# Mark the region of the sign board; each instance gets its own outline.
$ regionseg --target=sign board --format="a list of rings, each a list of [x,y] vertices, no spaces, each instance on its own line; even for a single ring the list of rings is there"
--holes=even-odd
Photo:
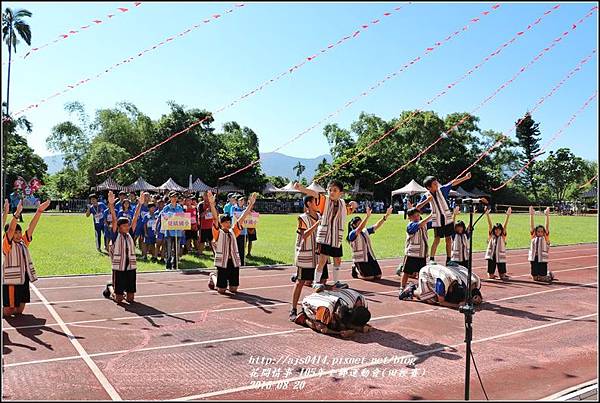
[[[257,212],[252,211],[248,216],[247,216],[242,224],[243,228],[256,228],[258,224],[260,214]],[[237,221],[242,214],[242,212],[236,212],[233,214]]]
[[[175,213],[175,214],[168,216],[163,215],[161,218],[161,230],[191,230],[191,213]]]

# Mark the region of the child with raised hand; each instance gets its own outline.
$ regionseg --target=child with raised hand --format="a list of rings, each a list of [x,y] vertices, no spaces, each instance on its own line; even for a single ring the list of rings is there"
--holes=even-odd
[[[550,209],[546,207],[545,214],[545,226],[539,225],[534,227],[534,217],[535,211],[533,206],[530,206],[529,210],[530,216],[530,229],[531,241],[528,256],[531,266],[531,276],[534,281],[551,282],[554,278],[553,273],[548,270],[548,262],[550,242],[549,235],[549,219]]]
[[[339,281],[339,273],[343,254],[342,245],[347,214],[351,214],[359,205],[353,200],[347,206],[343,198],[343,184],[339,181],[333,180],[327,185],[328,196],[322,196],[316,192],[305,187],[296,181],[294,188],[300,192],[315,198],[319,213],[321,214],[320,223],[317,229],[317,242],[319,253],[319,258],[313,281],[313,287],[317,293],[325,289],[325,285],[320,283],[321,275],[322,271],[330,256],[333,258],[333,279],[335,288],[347,288],[348,285]]]
[[[402,277],[401,278],[401,289],[405,288],[408,282],[409,277],[417,277],[421,268],[427,265],[428,243],[428,236],[427,231],[431,224],[432,217],[431,213],[426,219],[421,219],[421,215],[419,210],[415,208],[410,208],[407,213],[409,221],[406,230],[405,255],[404,262],[401,268]]]
[[[2,228],[4,228],[8,215],[10,211],[10,203],[8,199],[5,199],[4,204],[4,206],[2,218]]]
[[[354,217],[348,224],[348,233],[347,240],[350,244],[352,249],[352,260],[353,258],[352,275],[353,278],[361,278],[367,280],[376,280],[381,278],[382,272],[378,262],[377,261],[371,244],[370,235],[375,233],[375,231],[381,227],[393,211],[391,205],[387,210],[385,215],[374,226],[366,227],[372,212],[371,208],[367,206],[366,216],[363,220],[358,216]]]
[[[110,250],[110,254],[112,269],[112,283],[109,283],[103,293],[106,298],[112,299],[118,303],[122,303],[126,292],[126,300],[130,303],[134,302],[134,296],[136,292],[136,272],[137,266],[135,250],[135,244],[133,238],[133,232],[136,227],[140,213],[142,204],[146,201],[149,193],[142,193],[140,196],[140,201],[137,205],[131,222],[128,217],[122,216],[117,219],[115,208],[115,198],[114,194],[111,190],[108,195],[109,208],[112,218],[112,231],[114,234],[113,243]],[[127,203],[126,199],[123,204]]]
[[[3,254],[2,276],[3,282],[3,317],[22,314],[25,308],[26,304],[30,302],[30,294],[29,283],[37,280],[36,273],[28,247],[32,241],[34,231],[42,214],[50,206],[50,200],[47,200],[39,206],[26,231],[23,234],[21,226],[17,222],[20,217],[23,208],[22,201],[18,204],[10,224],[5,225],[4,229],[5,233],[2,246]]]
[[[506,247],[507,227],[510,215],[512,214],[512,208],[508,207],[504,224],[498,223],[493,225],[489,214],[491,210],[486,206],[485,213],[488,223],[488,244],[485,255],[485,258],[488,262],[488,268],[487,270],[489,279],[496,279],[495,271],[497,267],[501,279],[505,281],[509,279],[506,268]]]
[[[454,222],[454,233],[452,236],[452,241],[451,260],[468,269],[469,259],[469,250],[470,246],[469,241],[471,234],[470,228],[468,229],[462,220],[457,221],[456,218],[460,211],[459,205],[454,208],[453,220]]]
[[[256,194],[252,194],[249,200],[248,206],[244,211],[235,224],[232,224],[232,217],[226,214],[219,217],[215,204],[215,196],[209,191],[207,197],[213,218],[213,248],[215,252],[214,262],[217,272],[210,275],[208,285],[211,290],[216,287],[219,294],[224,294],[228,288],[231,293],[236,293],[239,285],[239,270],[241,262],[236,239],[240,234],[243,228],[242,224],[247,216],[250,212],[256,200]]]

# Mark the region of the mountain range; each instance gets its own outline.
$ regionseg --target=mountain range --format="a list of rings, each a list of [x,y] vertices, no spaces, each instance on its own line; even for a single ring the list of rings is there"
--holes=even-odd
[[[313,158],[299,158],[273,152],[274,153],[261,153],[261,164],[263,171],[267,176],[279,176],[291,179],[297,177],[293,168],[299,162],[306,167],[300,177],[305,177],[310,182],[314,176],[315,171],[320,163],[325,159],[329,162],[333,161],[331,155],[326,154]],[[62,155],[48,156],[43,158],[48,166],[48,173],[53,174],[59,171],[63,168],[63,159]]]

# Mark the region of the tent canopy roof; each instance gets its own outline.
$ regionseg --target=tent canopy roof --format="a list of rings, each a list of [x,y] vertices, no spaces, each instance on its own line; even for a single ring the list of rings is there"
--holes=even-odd
[[[414,195],[419,194],[426,193],[427,189],[419,184],[413,179],[408,183],[408,184],[401,188],[396,190],[392,191],[392,196],[394,196],[400,194]]]
[[[171,178],[170,178],[157,189],[164,190],[179,191],[183,191],[187,190],[187,189],[179,185]]]
[[[192,185],[190,189],[191,190],[195,192],[205,192],[211,190],[211,191],[215,190],[203,182],[200,178],[197,178]]]
[[[124,187],[118,184],[112,177],[108,177],[107,179],[100,184],[95,187],[96,192],[97,191],[110,190],[117,190],[119,191],[124,189]]]
[[[326,189],[325,189],[317,183],[314,181],[306,188],[312,190],[318,193],[326,193]]]
[[[137,180],[128,186],[124,187],[129,191],[155,191],[158,189],[153,185],[152,185],[146,181],[141,177],[140,176]]]

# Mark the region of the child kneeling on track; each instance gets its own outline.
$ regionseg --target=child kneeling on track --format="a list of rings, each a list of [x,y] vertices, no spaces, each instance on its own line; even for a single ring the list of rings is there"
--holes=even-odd
[[[466,294],[468,278],[468,272],[466,268],[451,261],[445,266],[438,264],[431,264],[424,267],[419,271],[418,285],[412,283],[407,285],[399,294],[399,300],[410,300],[414,297],[418,300],[423,302],[432,303],[455,308],[461,303],[466,302]],[[480,291],[481,285],[479,277],[472,272],[471,282],[472,302],[477,305],[482,303],[482,296]]]
[[[431,214],[426,218],[421,220],[420,210],[414,208],[410,208],[407,213],[410,222],[408,223],[406,232],[407,234],[405,246],[405,253],[404,262],[401,268],[402,277],[401,280],[401,289],[407,285],[409,277],[416,278],[421,268],[427,264],[428,244],[428,237],[427,230],[431,223],[432,216]]]
[[[320,216],[315,198],[307,195],[303,199],[305,212],[298,217],[298,223],[295,250],[295,264],[297,268],[296,274],[292,275],[291,279],[295,284],[292,297],[292,306],[289,317],[292,322],[297,318],[297,306],[303,286],[311,286],[315,276],[315,271],[318,264],[319,254],[317,244],[317,235],[316,231],[320,223]],[[328,267],[326,262],[320,277],[320,283],[325,284],[328,278]]]
[[[108,199],[109,207],[112,218],[112,230],[114,234],[113,243],[111,247],[110,254],[112,269],[112,283],[109,283],[103,293],[104,297],[108,299],[112,299],[118,303],[122,303],[126,292],[126,301],[133,304],[136,291],[136,275],[137,263],[135,251],[135,243],[133,237],[133,233],[136,227],[142,205],[149,196],[148,193],[142,193],[136,207],[131,223],[128,217],[121,217],[117,219],[115,209],[115,198],[114,194],[111,190],[108,195]],[[126,199],[123,204],[127,203]]]
[[[460,209],[457,205],[454,210],[454,233],[452,236],[452,243],[451,260],[464,267],[468,267],[469,261],[469,249],[470,247],[469,242],[471,234],[470,227],[468,230],[463,220],[456,221],[456,217],[459,213]]]
[[[353,264],[352,269],[352,278],[361,278],[367,280],[380,279],[382,275],[382,271],[375,257],[370,238],[370,234],[374,234],[376,230],[380,228],[390,215],[393,208],[390,206],[387,210],[385,215],[374,225],[367,228],[366,224],[371,215],[372,210],[369,206],[366,211],[366,216],[364,220],[357,216],[352,219],[348,225],[348,232],[347,241],[351,243]]]
[[[496,279],[495,271],[497,267],[501,280],[509,280],[506,267],[506,248],[507,226],[513,208],[509,207],[506,213],[506,218],[504,224],[498,223],[493,225],[489,214],[491,210],[487,206],[485,212],[488,222],[488,227],[489,231],[488,240],[488,244],[485,255],[485,258],[488,262],[488,268],[487,270],[489,279]]]
[[[22,202],[18,204],[10,224],[6,224],[4,228],[5,233],[2,246],[3,256],[2,269],[3,291],[3,317],[22,314],[25,308],[26,304],[30,302],[30,294],[29,283],[38,280],[29,250],[29,246],[32,241],[32,236],[39,220],[42,214],[50,205],[50,200],[40,204],[27,230],[23,234],[21,226],[16,222],[20,218],[23,207]]]
[[[535,212],[533,206],[529,207],[530,219],[530,230],[531,240],[528,258],[531,264],[531,276],[534,281],[551,282],[555,279],[553,273],[548,270],[548,261],[550,241],[549,236],[549,216],[550,210],[546,207],[545,214],[545,227],[541,225],[534,227],[534,216]]]
[[[236,240],[243,228],[242,224],[254,205],[256,198],[256,194],[251,195],[248,205],[236,223],[232,226],[232,217],[228,215],[219,216],[215,204],[215,196],[209,191],[207,195],[213,218],[213,248],[215,252],[214,262],[217,273],[210,273],[208,287],[213,290],[216,285],[217,291],[221,294],[225,294],[227,287],[231,293],[236,293],[239,285],[239,270],[241,262]]]
[[[340,290],[326,290],[309,295],[302,300],[302,312],[296,316],[295,323],[305,326],[307,326],[316,331],[326,334],[338,335],[344,338],[352,336],[356,331],[365,333],[373,328],[367,324],[371,318],[371,314],[368,309],[366,299],[361,294],[354,290],[348,289]]]

